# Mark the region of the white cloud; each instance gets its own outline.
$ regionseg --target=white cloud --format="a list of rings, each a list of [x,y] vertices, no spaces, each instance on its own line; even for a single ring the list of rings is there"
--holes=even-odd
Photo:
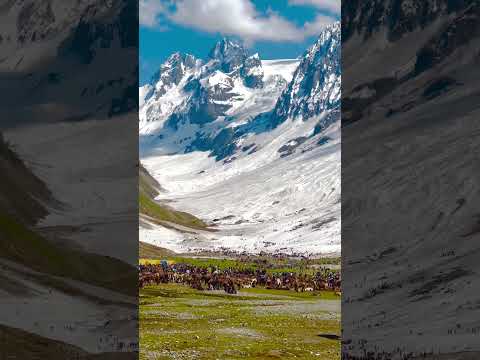
[[[321,10],[325,10],[331,12],[335,14],[340,14],[341,8],[341,0],[291,0],[288,2],[292,5],[310,5],[315,7]]]
[[[266,14],[261,14],[250,0],[140,0],[140,24],[149,27],[159,27],[159,18],[165,18],[174,23],[211,33],[220,33],[224,35],[237,36],[249,44],[259,40],[274,41],[300,41],[309,36],[319,34],[322,28],[332,22],[333,18],[326,15],[318,15],[312,22],[308,22],[299,27],[270,9]]]
[[[158,21],[158,17],[166,11],[166,7],[164,2],[157,0],[139,0],[139,21],[141,25],[148,27],[156,27],[160,25]]]
[[[308,36],[319,35],[322,30],[323,29],[327,26],[331,24],[335,21],[332,17],[319,14],[316,17],[312,22],[306,22],[304,25],[304,32],[306,36]]]
[[[217,32],[228,35],[236,35],[248,41],[262,40],[283,41],[294,41],[301,40],[303,37],[301,30],[284,18],[273,12],[263,15],[259,14],[252,3],[248,0],[179,0],[176,7],[176,11],[170,18],[176,23],[196,28],[213,33]]]

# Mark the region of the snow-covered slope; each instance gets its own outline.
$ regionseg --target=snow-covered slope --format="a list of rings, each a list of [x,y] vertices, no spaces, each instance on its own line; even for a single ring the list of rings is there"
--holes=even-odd
[[[186,211],[215,225],[216,231],[179,232],[169,229],[170,234],[153,226],[141,230],[141,240],[179,251],[198,250],[224,250],[313,254],[338,253],[340,248],[340,134],[338,109],[340,98],[339,23],[323,31],[317,42],[298,60],[261,60],[258,54],[250,55],[238,44],[225,39],[215,46],[206,62],[185,55],[175,54],[169,58],[153,81],[140,89],[141,100],[140,137],[142,163],[167,191],[159,196],[179,210]],[[185,74],[169,82],[168,90],[160,95],[158,78],[162,79],[163,72]],[[288,114],[280,120],[277,111],[284,108]],[[174,57],[181,60],[172,65]]]

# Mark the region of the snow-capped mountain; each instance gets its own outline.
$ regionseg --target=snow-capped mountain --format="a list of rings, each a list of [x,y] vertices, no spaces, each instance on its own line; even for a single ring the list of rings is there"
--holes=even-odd
[[[315,44],[307,51],[295,73],[294,77],[287,89],[281,96],[276,105],[271,117],[271,125],[274,127],[281,123],[289,118],[309,118],[326,111],[339,109],[341,100],[341,44],[340,23],[335,23],[334,25],[326,29],[321,35]],[[321,123],[323,128],[327,127],[330,123]]]
[[[299,59],[262,60],[259,54],[250,55],[240,44],[224,39],[216,44],[205,61],[197,59],[190,55],[174,54],[161,67],[150,83],[140,88],[140,141],[142,162],[166,190],[159,198],[173,202],[172,207],[188,212],[218,227],[216,232],[197,231],[192,234],[169,229],[141,229],[141,240],[177,250],[228,249],[253,252],[270,251],[296,253],[338,253],[340,244],[340,132],[338,119],[340,99],[340,23],[325,28],[315,44]]]
[[[169,57],[149,83],[140,88],[140,133],[142,137],[143,148],[164,149],[168,152],[210,151],[220,160],[232,155],[239,149],[239,145],[248,133],[271,130],[289,118],[310,118],[330,110],[338,115],[341,77],[340,62],[340,23],[336,23],[324,30],[314,45],[305,53],[292,77],[292,72],[295,61],[261,61],[258,53],[250,56],[240,44],[224,39],[215,45],[206,62],[187,54],[176,53]],[[337,116],[326,116],[318,126],[317,133],[339,118]]]
[[[233,129],[247,122],[257,115],[271,110],[280,94],[290,80],[299,60],[261,61],[258,54],[248,55],[246,51],[240,44],[224,39],[215,45],[206,61],[196,59],[192,55],[176,53],[169,57],[149,83],[140,88],[140,135],[147,135],[141,139],[152,145],[149,147],[164,148],[167,140],[170,152],[187,152],[197,150],[213,150],[217,135],[227,128]]]
[[[0,50],[2,54],[0,65],[0,74],[12,74],[0,83],[0,89],[3,94],[0,113],[5,120],[2,124],[2,128],[17,126],[21,123],[33,123],[71,121],[85,120],[94,116],[110,118],[115,115],[137,110],[138,92],[137,60],[138,56],[138,33],[132,32],[131,28],[138,28],[137,21],[138,4],[127,0],[113,2],[109,1],[88,0],[69,3],[60,0],[38,1],[30,1],[16,0],[0,5]],[[55,110],[45,111],[45,104],[55,104]],[[13,109],[28,109],[28,116],[21,112]]]

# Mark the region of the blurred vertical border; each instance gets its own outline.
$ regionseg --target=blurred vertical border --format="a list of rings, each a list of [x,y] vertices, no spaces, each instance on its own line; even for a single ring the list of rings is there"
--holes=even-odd
[[[480,185],[476,179],[479,172],[478,157],[480,150],[480,73],[478,69],[480,62],[480,1],[412,0],[343,0],[342,5],[342,298],[343,359],[477,359],[480,351],[479,263],[480,239],[479,215]]]
[[[0,171],[0,343],[0,359],[117,359],[138,357],[138,293],[137,289],[138,229],[138,0],[6,0],[0,2]]]

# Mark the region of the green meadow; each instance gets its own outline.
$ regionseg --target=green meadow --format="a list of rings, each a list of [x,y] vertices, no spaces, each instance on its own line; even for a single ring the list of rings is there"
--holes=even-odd
[[[164,284],[140,289],[140,359],[315,359],[340,359],[340,297],[332,292],[299,293],[283,290],[270,290],[262,288],[243,289],[237,295],[230,295],[220,291],[198,291],[182,285],[172,284]]]

